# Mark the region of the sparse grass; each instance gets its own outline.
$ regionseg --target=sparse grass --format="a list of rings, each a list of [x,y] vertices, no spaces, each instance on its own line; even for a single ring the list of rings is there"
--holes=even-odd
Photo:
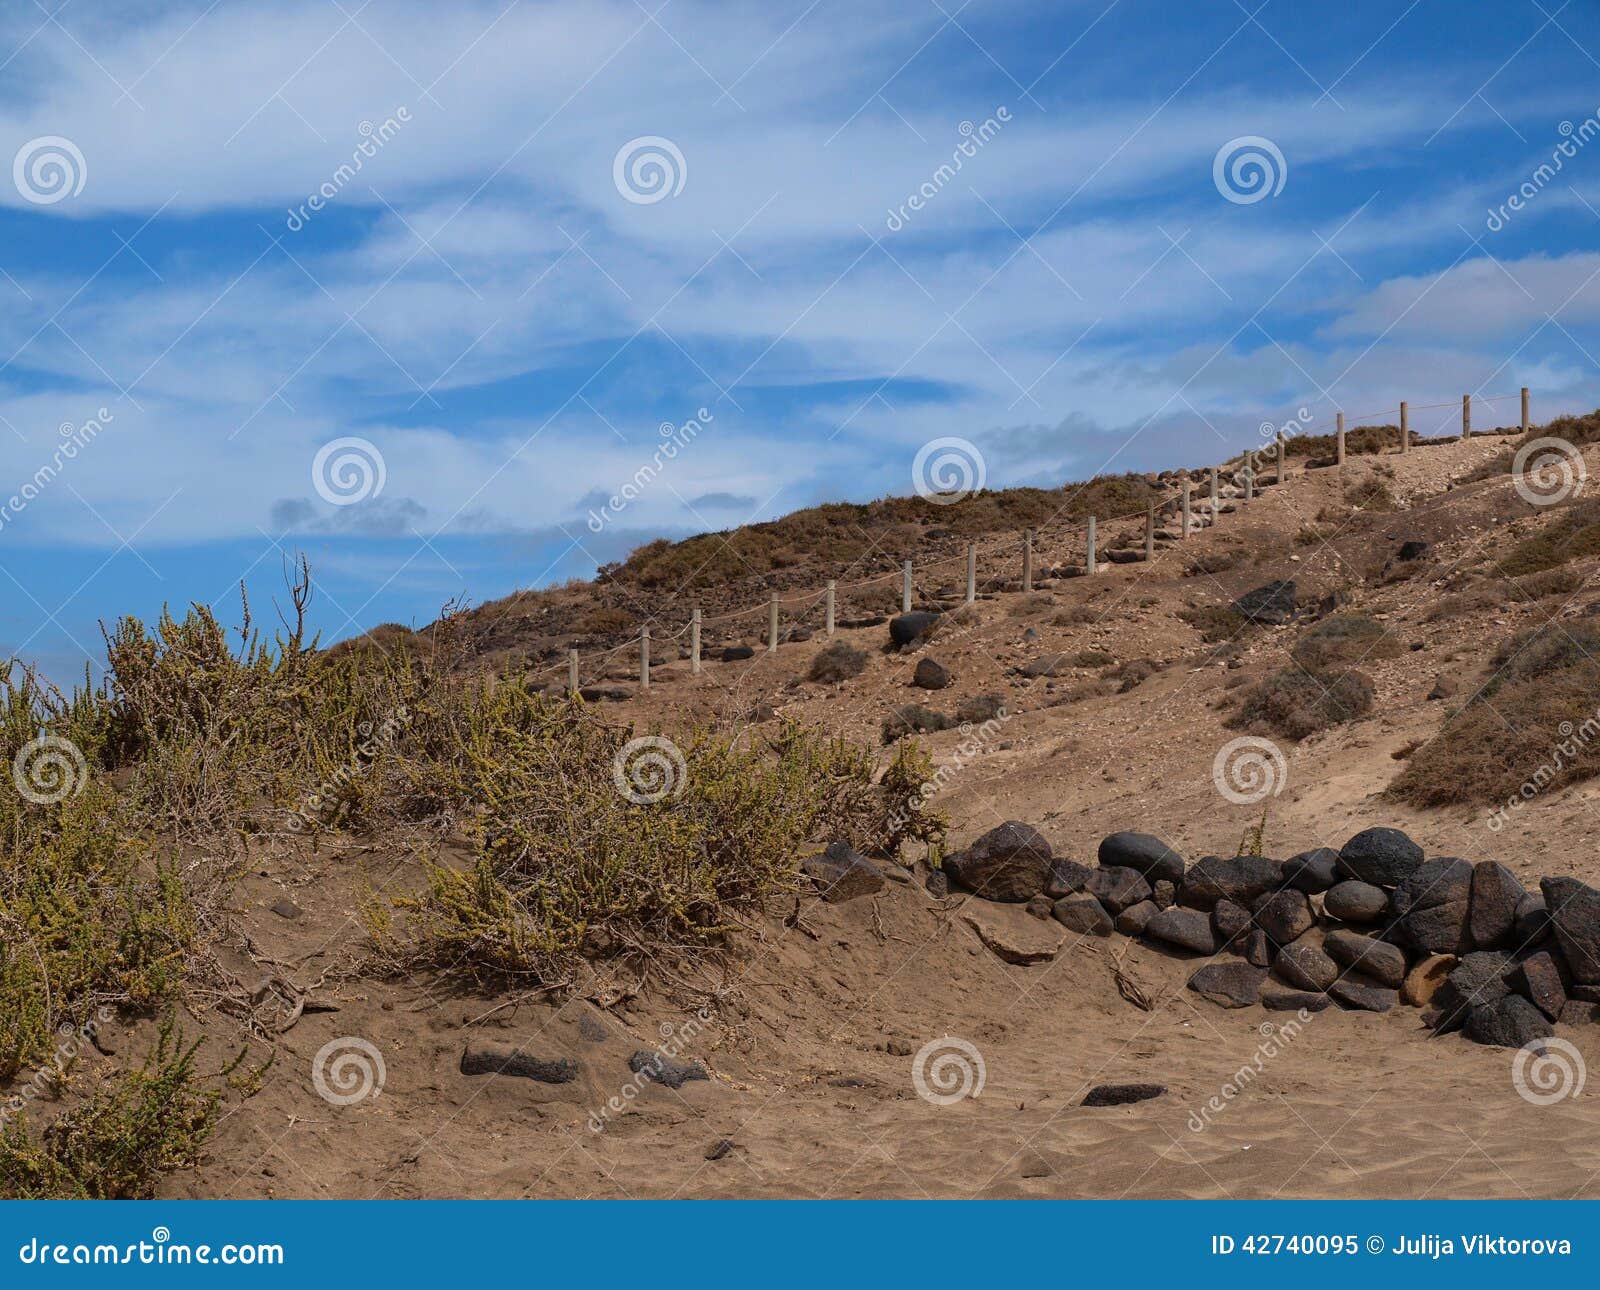
[[[1086,605],[1074,605],[1060,610],[1052,617],[1051,626],[1066,627],[1091,625],[1099,621],[1102,614]]]
[[[1399,429],[1396,424],[1346,427],[1346,455],[1362,455],[1399,451]],[[1328,459],[1336,455],[1337,435],[1331,433],[1314,435],[1301,434],[1288,437],[1286,442],[1289,455]]]
[[[1345,488],[1344,500],[1357,510],[1391,512],[1397,504],[1386,479],[1375,473]]]
[[[1086,668],[1092,668],[1109,666],[1116,662],[1115,657],[1106,651],[1098,649],[1086,649],[1077,653],[1074,659],[1075,666]]]
[[[1304,668],[1313,672],[1332,672],[1342,665],[1359,664],[1366,661],[1394,657],[1407,651],[1404,642],[1390,633],[1376,620],[1360,613],[1343,613],[1321,620],[1302,634],[1292,650],[1292,657]]]
[[[853,678],[865,670],[868,660],[867,653],[842,641],[838,641],[825,647],[812,660],[807,672],[807,679],[814,682],[827,683],[839,683]]]
[[[1254,628],[1254,623],[1227,605],[1206,605],[1197,607],[1181,609],[1177,614],[1180,620],[1195,628],[1206,643],[1216,643],[1235,639],[1243,633]]]
[[[1240,711],[1228,724],[1232,728],[1276,734],[1292,740],[1301,740],[1317,732],[1362,716],[1371,710],[1374,694],[1372,680],[1359,671],[1349,670],[1336,674],[1316,674],[1296,666],[1275,673],[1257,684],[1245,696]]]
[[[1540,530],[1519,542],[1495,565],[1495,572],[1502,577],[1516,577],[1545,572],[1573,561],[1600,555],[1600,500],[1581,500],[1563,507]]]
[[[1196,557],[1189,562],[1184,571],[1184,576],[1191,577],[1213,575],[1229,571],[1240,566],[1246,561],[1247,551],[1242,548],[1228,548]]]

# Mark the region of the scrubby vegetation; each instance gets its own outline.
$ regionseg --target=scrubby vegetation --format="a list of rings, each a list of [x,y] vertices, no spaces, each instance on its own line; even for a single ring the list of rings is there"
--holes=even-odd
[[[1600,554],[1600,500],[1589,499],[1576,501],[1562,508],[1537,532],[1521,540],[1495,564],[1495,572],[1501,577],[1515,577],[1543,573],[1571,562]]]
[[[1246,693],[1240,711],[1228,724],[1233,728],[1277,734],[1298,741],[1329,727],[1355,719],[1370,711],[1375,693],[1371,679],[1355,669],[1335,673],[1317,673],[1295,665],[1268,676]]]
[[[864,651],[840,641],[827,646],[814,657],[807,671],[807,680],[822,683],[837,683],[853,678],[865,670],[869,656]]]
[[[1424,807],[1465,802],[1501,805],[1523,797],[1525,784],[1541,792],[1585,780],[1600,772],[1600,750],[1592,745],[1600,730],[1600,628],[1583,621],[1537,627],[1512,638],[1492,657],[1490,677],[1444,725],[1438,734],[1413,752],[1387,792],[1394,798]]]
[[[1397,656],[1406,650],[1404,643],[1372,618],[1360,613],[1341,613],[1321,620],[1306,631],[1290,651],[1295,661],[1310,672],[1324,672],[1366,661]]]
[[[1399,446],[1399,426],[1392,424],[1348,427],[1346,433],[1346,455],[1361,455],[1397,451]],[[1331,432],[1324,434],[1296,434],[1285,439],[1289,455],[1326,459],[1334,458],[1337,448],[1337,434]]]
[[[268,641],[245,619],[233,640],[210,610],[196,605],[181,619],[165,613],[153,629],[127,618],[107,632],[107,681],[64,695],[16,666],[0,675],[0,756],[24,791],[0,793],[0,1082],[48,1058],[53,1036],[108,1006],[131,1020],[190,1006],[251,1017],[251,985],[228,973],[212,949],[226,924],[227,892],[246,853],[242,839],[294,845],[296,835],[433,826],[473,840],[471,864],[428,863],[423,888],[392,904],[371,900],[364,912],[377,949],[392,964],[554,985],[570,978],[579,957],[634,956],[636,969],[713,950],[770,895],[791,888],[802,856],[835,838],[884,857],[913,842],[937,852],[946,826],[938,812],[908,806],[908,783],[925,771],[914,744],[902,747],[880,779],[870,749],[792,725],[756,746],[713,731],[635,739],[580,701],[549,697],[519,675],[490,675],[462,665],[473,653],[453,606],[430,631],[378,650],[320,651],[303,627],[311,580],[303,564],[294,574],[286,624]],[[150,1060],[43,1123],[12,1122],[0,1150],[0,1194],[146,1195],[151,1174],[190,1161],[209,1133],[222,1087],[170,1030]],[[104,1159],[103,1140],[118,1129],[150,1144],[137,1166]]]

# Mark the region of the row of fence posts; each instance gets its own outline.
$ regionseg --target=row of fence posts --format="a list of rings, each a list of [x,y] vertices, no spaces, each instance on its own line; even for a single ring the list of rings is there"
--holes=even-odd
[[[700,674],[702,661],[702,610],[693,607],[689,629],[691,674]],[[1193,528],[1192,482],[1187,477],[1180,483],[1180,540],[1187,540]],[[1034,590],[1034,530],[1026,529],[1022,536],[1022,591]],[[1086,519],[1085,571],[1089,576],[1098,573],[1097,518],[1089,515]],[[964,604],[974,604],[977,597],[977,543],[967,544]],[[767,653],[775,652],[779,645],[780,597],[773,592],[768,605]],[[647,626],[640,631],[639,678],[642,689],[651,685],[650,631]],[[1155,558],[1157,505],[1149,503],[1145,515],[1144,553],[1147,563]],[[837,581],[829,580],[825,592],[825,635],[830,639],[836,632]],[[1243,501],[1250,502],[1255,495],[1255,474],[1249,452],[1242,458],[1239,478]],[[902,568],[901,613],[911,612],[913,605],[913,560],[906,559]],[[1275,436],[1273,451],[1274,478],[1280,485],[1285,479],[1286,437],[1280,429]],[[1219,469],[1209,468],[1209,518],[1214,525],[1220,512]],[[1346,457],[1345,413],[1335,413],[1336,464],[1343,467]],[[1403,400],[1399,406],[1400,452],[1410,451],[1409,404]],[[579,692],[579,650],[568,650],[568,693]],[[1471,437],[1471,394],[1462,395],[1462,441]],[[1521,387],[1521,432],[1530,429],[1529,387]]]

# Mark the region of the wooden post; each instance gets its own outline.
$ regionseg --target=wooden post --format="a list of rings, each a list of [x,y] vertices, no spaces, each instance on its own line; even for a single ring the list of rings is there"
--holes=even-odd
[[[912,560],[906,559],[903,566],[902,595],[902,613],[909,613],[912,608],[913,568]]]
[[[835,580],[829,580],[826,587],[826,596],[825,617],[826,625],[825,630],[826,636],[830,638],[835,634],[836,616],[836,598],[837,584]]]
[[[1399,408],[1400,424],[1400,440],[1402,453],[1409,453],[1409,439],[1408,406],[1407,401],[1402,401]]]
[[[640,680],[641,688],[646,689],[650,688],[650,635],[648,626],[641,629],[640,642]]]
[[[965,600],[968,605],[974,603],[976,598],[976,579],[977,549],[976,544],[972,543],[967,546],[966,579],[966,591]]]
[[[1283,484],[1285,479],[1286,457],[1286,438],[1280,430],[1276,436],[1276,483]]]
[[[698,675],[701,671],[701,640],[702,610],[696,606],[692,611],[690,628],[691,674]]]
[[[1346,456],[1346,441],[1345,420],[1343,412],[1337,412],[1336,417],[1336,463],[1340,468],[1345,464]]]
[[[1023,538],[1022,591],[1027,592],[1033,591],[1033,530],[1024,530]]]
[[[1181,493],[1181,523],[1180,540],[1186,540],[1190,533],[1192,508],[1191,495],[1191,485],[1189,480],[1185,479],[1182,484]]]
[[[1086,574],[1092,575],[1097,572],[1097,551],[1096,532],[1097,524],[1096,517],[1090,515],[1087,519]]]
[[[772,593],[769,605],[768,640],[768,652],[774,652],[778,649],[779,598],[777,593]]]
[[[568,652],[568,694],[575,697],[579,691],[579,651],[571,648]]]
[[[1522,387],[1520,392],[1521,402],[1521,429],[1525,434],[1530,428],[1530,396],[1528,387]]]
[[[1469,440],[1471,433],[1471,394],[1463,394],[1462,399],[1462,440]]]
[[[1145,535],[1145,556],[1147,561],[1152,561],[1154,557],[1156,524],[1154,503],[1147,503]]]
[[[1210,468],[1209,485],[1210,500],[1213,523],[1216,522],[1219,511],[1220,500],[1218,470],[1214,467]]]

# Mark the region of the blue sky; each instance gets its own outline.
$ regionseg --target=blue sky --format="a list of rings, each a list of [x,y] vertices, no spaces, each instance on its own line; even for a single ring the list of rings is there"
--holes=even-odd
[[[918,448],[945,435],[975,444],[991,486],[1214,460],[1258,440],[1260,423],[1534,388],[1536,416],[1600,405],[1600,16],[1591,4],[1439,0],[1311,6],[1271,0],[699,4],[687,0],[146,2],[18,0],[0,20],[0,248],[0,495],[0,613],[0,646],[67,678],[100,653],[99,620],[206,600],[231,617],[242,578],[261,617],[288,551],[306,550],[317,574],[316,622],[330,640],[388,620],[423,624],[450,595],[479,601],[578,575],[654,536],[727,528],[823,500],[911,492]],[[626,506],[605,504],[689,420],[695,431]],[[349,439],[369,473],[338,466]]]

